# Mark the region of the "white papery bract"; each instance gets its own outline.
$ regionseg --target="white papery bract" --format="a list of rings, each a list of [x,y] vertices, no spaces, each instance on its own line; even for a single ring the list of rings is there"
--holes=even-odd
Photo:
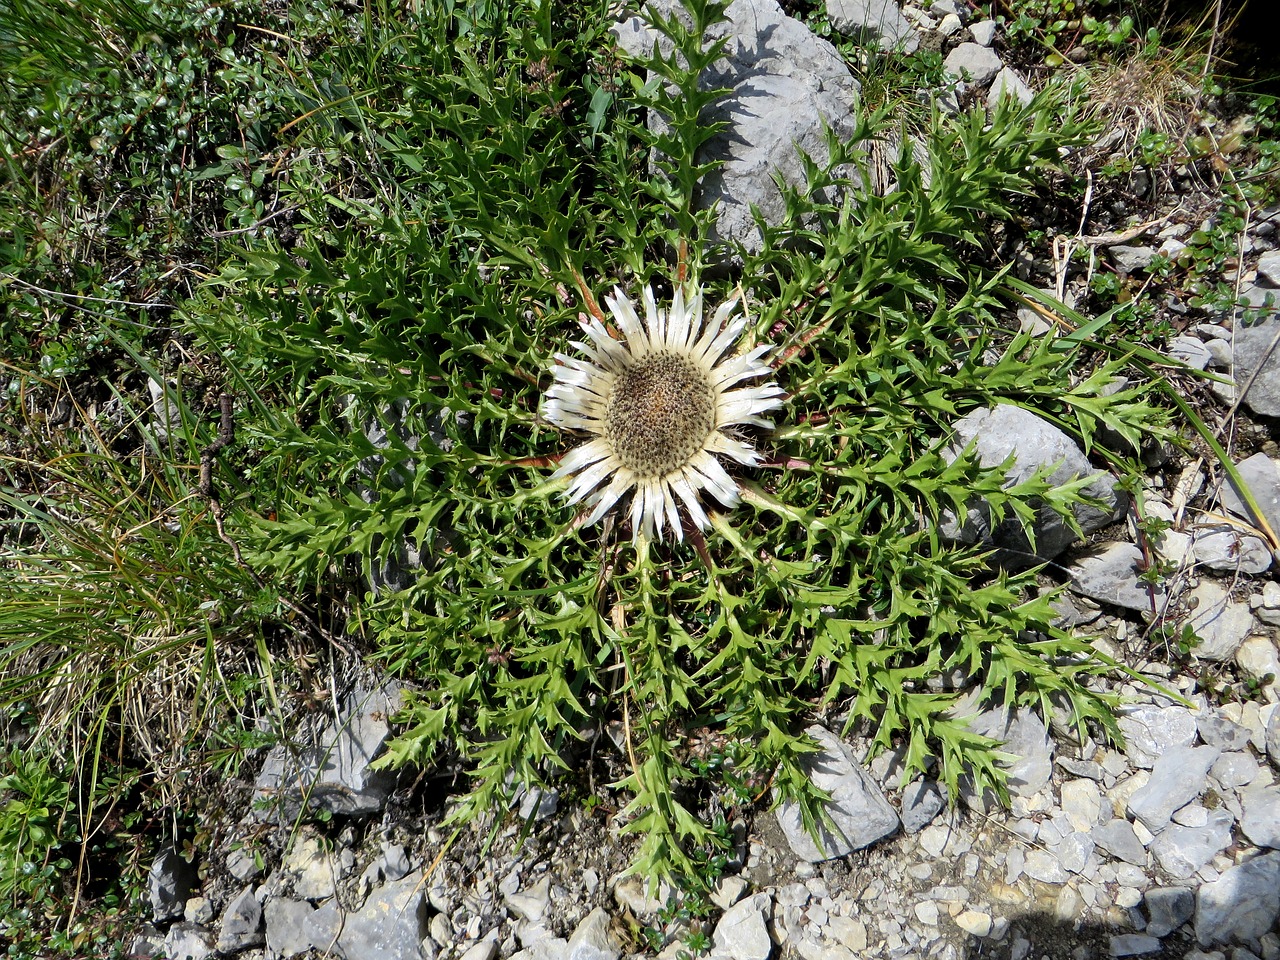
[[[554,379],[543,406],[543,417],[554,425],[591,438],[564,455],[552,479],[570,478],[566,498],[589,509],[583,525],[597,523],[614,507],[628,510],[634,539],[663,537],[664,528],[683,539],[682,510],[700,530],[710,524],[700,498],[704,492],[728,509],[738,502],[738,486],[718,458],[722,457],[749,467],[760,463],[760,456],[740,433],[741,426],[772,427],[762,414],[782,406],[784,391],[769,379],[768,345],[732,353],[748,322],[741,314],[732,318],[737,299],[722,304],[704,327],[701,290],[687,297],[679,284],[669,309],[659,308],[650,287],[643,291],[645,317],[642,323],[631,300],[618,287],[604,299],[624,340],[615,339],[597,318],[583,320],[586,342],[571,343],[582,356],[557,354]]]

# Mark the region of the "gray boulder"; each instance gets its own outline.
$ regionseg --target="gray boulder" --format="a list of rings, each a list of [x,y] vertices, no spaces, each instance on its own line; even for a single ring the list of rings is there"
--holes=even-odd
[[[903,15],[896,0],[826,0],[827,15],[833,27],[841,33],[851,37],[864,36],[876,41],[880,49],[887,51],[897,50],[907,54],[918,50],[920,41],[915,31]]]
[[[970,443],[980,464],[994,468],[1013,458],[1006,474],[1008,487],[1029,479],[1039,468],[1052,468],[1047,478],[1050,484],[1061,485],[1089,475],[1095,478],[1082,492],[1100,504],[1080,503],[1072,509],[1076,521],[1086,534],[1111,523],[1120,516],[1129,501],[1114,478],[1093,468],[1072,438],[1037,415],[1011,404],[999,404],[989,409],[975,411],[954,424],[955,440],[942,453],[949,460],[955,460]],[[944,536],[966,543],[988,543],[997,548],[996,562],[1007,567],[1025,567],[1058,556],[1077,537],[1066,521],[1054,511],[1042,505],[1033,526],[1034,548],[1017,517],[1007,515],[993,527],[986,503],[972,504],[963,523],[947,518],[940,529]]]
[[[717,212],[712,239],[743,244],[747,249],[758,250],[762,240],[751,209],[757,207],[767,223],[781,223],[786,207],[774,176],[796,187],[805,185],[801,151],[823,164],[829,157],[823,127],[847,141],[856,131],[855,111],[860,88],[835,48],[799,21],[784,14],[776,0],[734,0],[727,11],[728,20],[707,30],[707,43],[728,37],[724,55],[700,80],[704,88],[729,88],[729,94],[707,108],[706,123],[724,122],[728,126],[701,147],[699,162],[725,161],[703,180],[699,203],[704,209],[715,205]],[[637,16],[613,28],[619,48],[633,56],[647,56],[657,41],[662,48],[666,43]],[[651,0],[649,7],[665,17],[682,10],[677,0]],[[650,124],[661,127],[661,118],[650,117]]]

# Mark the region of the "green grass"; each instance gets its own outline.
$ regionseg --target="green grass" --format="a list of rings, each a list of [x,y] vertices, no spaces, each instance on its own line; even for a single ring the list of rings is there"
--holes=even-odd
[[[834,172],[867,162],[856,140],[901,133],[888,110],[915,80],[885,73],[853,143],[835,143],[756,253],[708,247],[708,214],[697,210],[704,107],[720,93],[698,89],[698,71],[716,58],[698,40],[723,5],[691,1],[699,25],[661,24],[681,56],[621,62],[612,49],[606,3],[434,2],[366,5],[358,18],[319,0],[265,15],[259,6],[94,1],[71,10],[50,2],[13,3],[0,11],[1,64],[20,82],[0,100],[0,277],[3,398],[0,410],[0,704],[15,731],[0,827],[0,921],[23,950],[56,933],[68,955],[104,932],[138,892],[137,869],[103,890],[92,874],[113,856],[138,866],[158,809],[181,798],[189,813],[273,735],[285,735],[315,658],[338,645],[410,684],[387,764],[461,763],[471,786],[454,814],[463,820],[505,810],[515,787],[568,779],[596,737],[624,830],[640,836],[635,869],[707,886],[721,867],[729,829],[711,810],[749,805],[773,788],[820,814],[798,760],[811,747],[801,732],[814,718],[906,753],[908,768],[1002,787],[995,745],[970,733],[928,681],[959,670],[991,705],[1065,705],[1077,725],[1113,734],[1112,703],[1092,681],[1116,667],[1058,628],[1034,575],[993,571],[980,551],[941,540],[937,521],[981,495],[997,514],[1028,520],[1040,504],[1069,516],[1080,484],[1052,488],[1041,475],[1006,489],[1001,471],[942,455],[956,418],[999,401],[1028,408],[1080,438],[1098,464],[1137,486],[1139,444],[1173,437],[1149,349],[1112,342],[1086,317],[1081,335],[1033,342],[1010,332],[1013,309],[1030,291],[1010,277],[985,238],[1061,170],[1061,155],[1094,129],[1065,86],[994,114],[916,115],[928,168],[898,157],[892,193],[871,196]],[[578,334],[576,316],[611,287],[670,289],[683,268],[713,306],[742,288],[754,338],[777,345],[788,404],[759,441],[771,463],[741,476],[744,504],[717,520],[705,543],[632,545],[623,531],[578,530],[549,473],[571,445],[537,414],[556,355]],[[370,594],[367,577],[409,541],[427,558],[406,590]],[[115,847],[89,846],[121,809],[139,819]],[[147,382],[167,383],[173,422],[158,430]],[[37,887],[48,892],[40,912],[22,914]],[[741,269],[713,269],[731,253]]]

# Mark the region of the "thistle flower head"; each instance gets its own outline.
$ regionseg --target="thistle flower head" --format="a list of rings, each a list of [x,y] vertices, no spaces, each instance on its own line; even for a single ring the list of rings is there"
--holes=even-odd
[[[732,316],[738,300],[726,301],[704,327],[701,291],[688,297],[678,285],[669,309],[659,308],[649,287],[643,291],[645,317],[642,322],[633,304],[618,287],[605,301],[624,339],[617,341],[597,318],[582,321],[587,341],[571,344],[582,356],[557,354],[553,385],[547,393],[542,415],[552,424],[590,437],[563,457],[552,479],[571,478],[566,494],[570,503],[583,502],[591,510],[583,523],[594,524],[628,497],[633,537],[661,538],[665,525],[678,538],[683,538],[682,510],[700,530],[710,525],[700,498],[704,492],[727,508],[738,503],[737,487],[718,457],[749,466],[760,463],[759,455],[739,433],[740,426],[772,427],[761,414],[781,406],[784,390],[766,379],[773,371],[763,359],[770,347],[761,345],[742,353],[730,353],[747,326],[744,315]]]

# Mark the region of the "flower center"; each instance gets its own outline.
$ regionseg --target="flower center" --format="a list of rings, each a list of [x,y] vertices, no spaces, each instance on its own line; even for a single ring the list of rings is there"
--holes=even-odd
[[[647,356],[618,375],[605,412],[605,436],[619,461],[641,478],[661,477],[682,466],[701,450],[715,427],[715,394],[707,371],[687,357],[670,351],[661,351]]]

